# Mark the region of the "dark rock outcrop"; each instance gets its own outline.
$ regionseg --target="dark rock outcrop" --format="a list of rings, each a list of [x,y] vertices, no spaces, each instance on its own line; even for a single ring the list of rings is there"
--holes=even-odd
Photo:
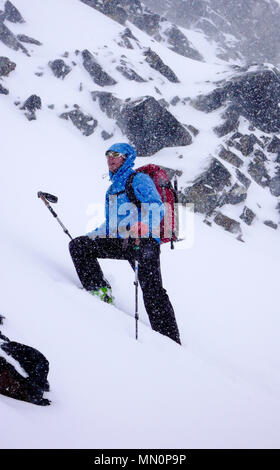
[[[16,23],[23,23],[25,22],[22,16],[16,7],[9,1],[9,0],[5,2],[5,11],[4,9],[5,15],[5,19],[11,22]]]
[[[192,125],[187,125],[187,127],[189,130],[193,135],[194,136],[196,137],[199,133],[200,131],[197,129]]]
[[[104,130],[101,132],[101,135],[104,141],[105,139],[105,141],[108,140],[113,137],[113,133],[111,134]]]
[[[250,163],[248,168],[248,172],[254,181],[260,185],[260,186],[265,187],[269,185],[271,179],[269,175],[264,162],[259,159],[255,158],[254,159],[251,163],[250,161]]]
[[[131,68],[127,66],[127,64],[123,61],[121,61],[122,65],[116,67],[116,68],[125,78],[129,80],[133,80],[139,83],[142,83],[146,81]]]
[[[209,42],[216,41],[217,55],[227,61],[238,58],[247,63],[257,62],[262,63],[279,63],[279,50],[280,34],[279,30],[280,14],[279,2],[272,0],[151,0],[144,0],[144,3],[158,13],[164,11],[164,15],[171,21],[182,27],[189,29],[201,30],[206,36]]]
[[[131,15],[130,20],[140,29],[148,34],[153,36],[157,34],[159,30],[161,19],[160,15],[154,13],[150,10],[145,8],[145,12],[144,10],[141,15]]]
[[[180,102],[180,98],[177,96],[175,96],[171,99],[170,104],[174,106],[175,106]]]
[[[236,155],[232,152],[228,150],[226,150],[222,145],[219,153],[219,157],[236,167],[238,168],[243,165],[243,161]]]
[[[279,101],[280,103],[280,73],[275,69],[271,70],[266,68],[263,68],[257,71],[244,73],[228,81],[222,86],[207,95],[201,95],[192,102],[193,106],[205,112],[210,112],[221,107],[228,99],[234,104],[237,112],[246,118],[257,127],[265,132],[278,132],[280,128]]]
[[[168,44],[170,45],[170,49],[179,54],[186,57],[199,61],[203,61],[203,57],[191,44],[187,38],[182,32],[176,25],[172,25],[164,31],[167,38]]]
[[[249,135],[244,135],[240,137],[239,142],[237,142],[235,143],[235,147],[245,156],[246,156],[250,155],[253,151],[254,149],[254,145],[257,139],[256,138],[253,134]]]
[[[1,83],[0,86],[0,94],[8,95],[9,94],[9,90],[3,87]]]
[[[120,45],[128,49],[134,49],[132,42],[132,40],[137,42],[138,44],[138,39],[134,36],[129,28],[127,28],[121,33],[120,38],[121,36],[121,42],[117,43]]]
[[[10,59],[6,57],[0,57],[0,76],[8,76],[11,71],[15,70],[16,66],[16,65],[14,62],[10,61]]]
[[[97,99],[101,110],[106,113],[106,115],[110,118],[118,119],[120,115],[120,111],[123,103],[120,99],[116,98],[112,93],[108,92],[101,92],[97,91],[91,93],[92,99],[95,102]]]
[[[139,156],[147,156],[152,155],[165,147],[183,146],[188,145],[192,142],[191,134],[183,127],[171,113],[164,108],[152,96],[147,96],[126,104],[122,107],[117,124],[130,141],[135,146]]]
[[[251,184],[251,180],[244,175],[241,171],[237,169],[236,171],[236,175],[238,179],[243,185],[247,190],[249,188]]]
[[[239,118],[238,113],[237,115],[233,115],[229,117],[225,120],[223,124],[214,128],[215,133],[220,137],[222,137],[228,134],[237,130],[239,125]]]
[[[103,3],[103,12],[110,17],[116,21],[123,25],[125,25],[127,18],[128,20],[128,15],[126,11],[119,4],[121,3],[117,0],[105,0]]]
[[[83,61],[83,65],[90,75],[95,83],[100,86],[104,87],[105,86],[115,85],[117,82],[104,71],[100,64],[96,61],[94,57],[88,50],[84,50],[82,53]]]
[[[128,17],[127,13],[124,8],[121,7],[121,1],[119,0],[81,0],[81,1],[89,6],[94,8],[118,22],[123,25],[124,25]]]
[[[279,197],[280,195],[280,176],[276,176],[272,178],[269,185],[269,188],[273,196]]]
[[[256,214],[250,209],[246,206],[245,206],[241,215],[240,214],[240,219],[244,221],[247,225],[251,225],[256,216]]]
[[[21,109],[30,111],[34,111],[40,109],[41,109],[42,105],[41,98],[38,96],[34,94],[33,94],[25,101]]]
[[[267,147],[267,151],[271,153],[276,153],[280,152],[280,140],[277,136],[273,136],[273,137],[271,141]]]
[[[169,66],[167,66],[157,54],[149,48],[144,52],[144,56],[146,57],[146,61],[150,66],[152,68],[157,71],[171,82],[174,83],[179,83],[179,80],[175,74],[171,69]]]
[[[81,111],[77,109],[74,109],[74,110],[64,113],[60,115],[60,118],[68,120],[69,119],[72,121],[73,125],[79,129],[85,137],[86,136],[90,136],[94,131],[98,123],[92,116],[88,115],[86,115]]]
[[[34,45],[41,46],[42,44],[41,42],[37,40],[26,35],[20,34],[19,34],[15,37],[21,42],[32,44]]]
[[[226,195],[226,200],[225,202],[229,204],[235,205],[245,201],[247,197],[247,193],[245,188],[236,183]]]
[[[58,60],[50,61],[49,64],[48,64],[56,77],[64,79],[66,75],[70,73],[72,69],[71,68],[71,67],[66,64],[62,59],[56,59]]]
[[[230,185],[231,179],[231,174],[217,159],[213,159],[208,169],[193,182],[192,186],[186,188],[181,202],[186,203],[193,203],[195,212],[206,214],[210,214],[220,203],[221,198],[220,193],[225,187]]]
[[[232,233],[239,233],[241,232],[241,228],[240,223],[231,218],[227,216],[226,216],[220,212],[218,212],[215,216],[214,221],[216,224],[222,227],[227,231],[228,231]]]
[[[16,51],[20,49],[24,53],[29,56],[29,54],[26,48],[21,44],[13,33],[9,30],[5,24],[0,22],[0,41],[1,41],[8,47]]]
[[[165,108],[169,108],[170,105],[169,104],[164,98],[162,98],[158,100],[158,103]]]
[[[278,225],[274,222],[270,220],[265,220],[263,223],[267,226],[271,228],[276,230],[278,227]]]
[[[26,116],[29,121],[36,120],[36,110],[41,109],[42,105],[41,98],[38,96],[34,94],[35,95],[32,95],[25,101],[23,105],[20,109],[22,110],[26,110],[25,116]]]

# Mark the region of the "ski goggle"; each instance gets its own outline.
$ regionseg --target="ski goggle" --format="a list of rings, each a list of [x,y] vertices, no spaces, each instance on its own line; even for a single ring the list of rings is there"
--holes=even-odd
[[[126,154],[122,154],[122,153],[110,150],[109,150],[105,153],[106,157],[119,158],[126,158],[127,156]]]

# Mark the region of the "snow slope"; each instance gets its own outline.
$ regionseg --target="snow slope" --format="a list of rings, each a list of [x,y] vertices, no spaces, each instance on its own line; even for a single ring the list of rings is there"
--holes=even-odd
[[[140,313],[140,340],[134,340],[134,297],[133,272],[125,261],[102,260],[101,264],[112,285],[116,299],[116,307],[104,305],[82,290],[68,254],[68,239],[36,196],[39,189],[59,195],[57,212],[73,236],[84,234],[89,223],[89,203],[102,202],[109,180],[101,177],[106,171],[104,152],[109,144],[100,139],[102,124],[108,129],[108,120],[90,101],[86,89],[99,89],[84,75],[85,91],[79,95],[79,103],[100,120],[98,130],[86,139],[71,124],[57,118],[65,103],[72,104],[77,100],[80,77],[75,69],[62,83],[48,72],[46,63],[65,50],[103,46],[105,36],[110,47],[122,27],[94,10],[75,0],[64,0],[44,2],[14,0],[27,22],[23,25],[9,25],[12,31],[32,35],[43,42],[44,46],[33,50],[31,59],[0,44],[0,54],[16,61],[17,68],[6,81],[11,94],[1,97],[0,113],[3,132],[1,136],[1,222],[0,241],[2,248],[0,271],[1,293],[1,313],[7,318],[1,332],[12,339],[38,348],[50,360],[51,407],[42,408],[0,396],[0,448],[210,448],[279,447],[280,413],[278,271],[279,262],[278,233],[261,224],[247,234],[246,243],[241,243],[217,228],[211,231],[198,216],[195,220],[194,243],[189,250],[180,249],[180,243],[173,252],[166,245],[162,249],[162,268],[164,283],[175,309],[183,343],[182,347],[152,331],[141,298]],[[188,95],[208,86],[204,81],[214,79],[217,73],[227,69],[219,64],[201,64],[181,57],[153,42],[154,51],[159,51],[180,77]],[[44,104],[36,121],[29,122],[12,103],[17,97],[24,98],[35,92],[41,95]],[[120,79],[116,93],[130,94],[135,85]],[[189,171],[195,173],[205,163],[201,160],[189,164]],[[207,121],[200,138],[201,145],[207,146]],[[151,39],[137,29],[138,38],[150,45]],[[163,83],[162,87],[173,97],[172,84]],[[44,67],[44,77],[34,76],[37,67]],[[136,85],[144,89],[136,93],[141,96],[148,84]],[[52,102],[56,103],[55,112],[46,107]],[[171,149],[175,158],[182,149]],[[123,138],[116,129],[114,139]],[[200,116],[193,110],[192,119]],[[190,158],[191,150],[183,149]],[[189,73],[183,75],[183,65]]]

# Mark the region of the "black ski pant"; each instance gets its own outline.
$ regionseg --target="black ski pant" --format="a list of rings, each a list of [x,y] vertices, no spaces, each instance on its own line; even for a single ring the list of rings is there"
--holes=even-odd
[[[70,253],[79,278],[83,286],[87,290],[96,290],[105,286],[110,287],[108,281],[105,279],[97,258],[127,259],[134,270],[136,256],[139,263],[139,282],[142,289],[144,302],[152,328],[160,333],[169,337],[180,344],[180,337],[173,308],[166,291],[162,285],[162,281],[160,265],[160,246],[158,242],[152,238],[142,238],[140,241],[139,250],[135,250],[135,239],[99,238],[92,239],[87,236],[81,236],[71,241],[69,245]]]

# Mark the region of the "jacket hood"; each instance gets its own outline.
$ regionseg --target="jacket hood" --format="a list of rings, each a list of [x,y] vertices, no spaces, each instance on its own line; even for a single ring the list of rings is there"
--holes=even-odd
[[[123,176],[130,170],[132,170],[135,160],[137,156],[136,151],[132,145],[125,143],[116,143],[111,146],[108,150],[109,150],[121,153],[127,156],[124,162],[117,172],[113,173],[109,171],[110,179],[113,183],[117,180],[122,179],[122,175]]]

